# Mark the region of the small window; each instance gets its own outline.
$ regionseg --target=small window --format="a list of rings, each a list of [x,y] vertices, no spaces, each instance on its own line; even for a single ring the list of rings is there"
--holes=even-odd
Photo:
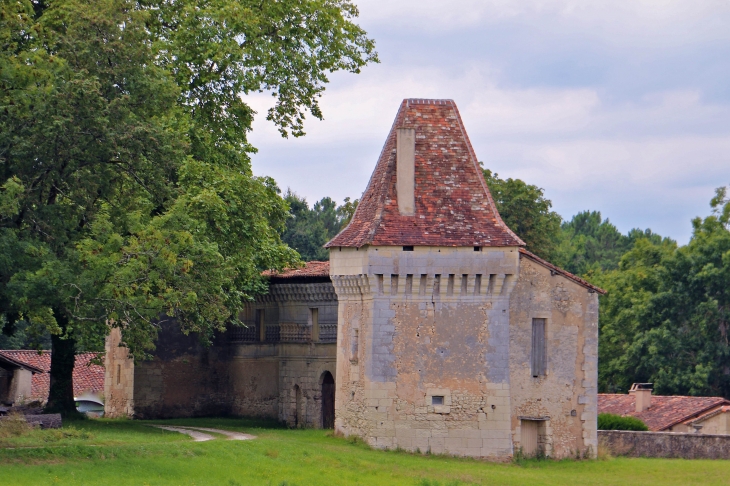
[[[474,251],[478,252],[482,251],[480,246],[474,246]]]
[[[255,323],[259,341],[264,342],[266,339],[265,316],[265,312],[264,309],[257,309],[255,313]]]
[[[414,246],[403,246],[403,251],[414,251]]]
[[[359,354],[359,329],[351,329],[350,356],[350,361],[355,364],[358,360]]]
[[[534,318],[532,321],[532,346],[531,361],[532,377],[538,377],[546,375],[547,362],[546,353],[547,355],[546,344],[546,319],[542,318]]]
[[[311,338],[313,342],[319,341],[319,334],[320,328],[319,330],[318,308],[309,308],[310,312],[311,330]]]
[[[444,405],[444,396],[432,396],[432,398],[431,402],[432,406],[440,406]]]

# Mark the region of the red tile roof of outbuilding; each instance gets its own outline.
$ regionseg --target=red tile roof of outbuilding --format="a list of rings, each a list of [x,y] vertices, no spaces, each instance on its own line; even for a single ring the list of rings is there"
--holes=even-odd
[[[47,400],[50,387],[50,379],[51,355],[50,351],[42,351],[26,350],[0,350],[0,354],[19,362],[24,363],[44,371],[33,375],[32,379],[31,400]],[[73,377],[74,396],[78,396],[85,392],[90,391],[103,394],[104,388],[104,379],[105,371],[103,366],[89,363],[99,353],[83,353],[76,355]]]
[[[598,413],[609,413],[624,416],[633,416],[643,421],[651,431],[661,431],[678,424],[697,417],[719,406],[730,405],[730,401],[720,397],[663,396],[659,395],[652,395],[650,407],[639,413],[635,412],[635,399],[633,395],[615,394],[598,394]]]
[[[456,106],[452,100],[405,99],[402,103],[371,178],[349,225],[325,246],[361,247],[365,245],[397,246],[401,245],[428,246],[521,246],[525,243],[505,225],[497,211]],[[416,133],[415,158],[415,216],[404,216],[399,213],[396,190],[396,128],[414,128]]]
[[[282,279],[302,277],[329,277],[329,261],[311,261],[305,263],[303,268],[286,269],[281,272],[277,272],[269,270],[262,273],[263,276],[277,278],[277,279],[284,278]]]

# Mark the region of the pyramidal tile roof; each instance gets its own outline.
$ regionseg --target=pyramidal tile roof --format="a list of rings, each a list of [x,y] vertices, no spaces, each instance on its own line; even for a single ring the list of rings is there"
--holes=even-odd
[[[406,99],[402,103],[366,190],[349,225],[329,242],[324,247],[361,247],[365,245],[397,246],[402,245],[425,246],[486,246],[490,247],[523,246],[524,242],[505,225],[497,211],[455,103],[451,100]],[[402,216],[398,207],[396,163],[396,132],[398,128],[415,128],[415,215]]]

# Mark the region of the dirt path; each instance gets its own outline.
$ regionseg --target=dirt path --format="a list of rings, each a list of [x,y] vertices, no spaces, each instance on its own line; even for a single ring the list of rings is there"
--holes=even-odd
[[[224,435],[230,440],[249,440],[254,439],[257,437],[252,435],[238,432],[228,431],[220,429],[200,427],[185,426],[181,426],[181,428],[191,429],[215,433],[219,434]]]
[[[151,426],[165,430],[181,433],[191,436],[195,441],[204,441],[213,440],[215,437],[211,435],[200,432],[195,430],[178,427],[167,426],[157,425],[151,425]]]
[[[243,433],[224,430],[220,429],[200,427],[151,425],[151,426],[162,429],[181,433],[189,435],[196,441],[206,441],[215,439],[215,437],[203,432],[210,432],[226,436],[228,440],[249,440],[257,438],[252,435]]]

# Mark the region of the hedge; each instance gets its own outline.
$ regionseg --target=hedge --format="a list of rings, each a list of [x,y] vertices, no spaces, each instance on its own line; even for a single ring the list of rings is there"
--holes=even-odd
[[[627,416],[623,416],[607,413],[602,413],[598,415],[598,430],[619,430],[642,431],[647,431],[649,430],[645,423],[638,418]]]

